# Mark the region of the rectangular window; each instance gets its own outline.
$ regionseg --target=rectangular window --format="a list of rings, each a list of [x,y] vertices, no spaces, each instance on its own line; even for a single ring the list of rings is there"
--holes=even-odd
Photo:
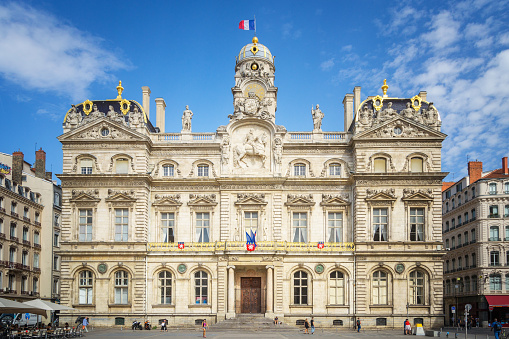
[[[476,241],[476,234],[475,229],[472,229],[471,232],[471,241],[474,242]]]
[[[28,235],[29,233],[27,228],[23,228],[23,232],[22,239],[24,241],[28,241],[29,239],[28,240]]]
[[[128,277],[127,272],[123,271],[119,271],[115,273],[115,281],[114,298],[115,304],[128,304]]]
[[[34,278],[33,281],[33,291],[34,293],[38,293],[38,278]]]
[[[128,209],[115,209],[115,241],[128,241]]]
[[[490,276],[490,290],[494,291],[498,291],[502,290],[501,276],[499,275],[494,275]]]
[[[208,212],[197,212],[196,215],[196,241],[199,242],[209,242],[210,240],[210,213]]]
[[[80,161],[81,173],[82,174],[92,174],[93,161],[90,159],[84,159]]]
[[[128,169],[129,161],[126,159],[117,159],[116,162],[116,173],[119,174],[128,174]]]
[[[198,172],[198,176],[201,177],[208,177],[209,175],[209,166],[207,165],[198,165],[197,168]]]
[[[53,246],[55,247],[59,247],[59,233],[54,233],[54,242]]]
[[[294,167],[294,176],[305,176],[306,174],[306,165],[304,164],[295,164]]]
[[[332,176],[341,176],[341,165],[339,164],[331,164],[329,168],[329,175]]]
[[[173,177],[174,175],[174,166],[172,165],[164,165],[163,168],[163,176],[168,177]]]
[[[40,245],[40,236],[38,232],[34,232],[34,244]]]
[[[496,205],[493,205],[489,206],[489,217],[498,217],[498,206]]]
[[[54,256],[53,268],[56,270],[59,270],[59,263],[58,256]]]
[[[328,238],[328,242],[342,242],[343,217],[343,213],[341,212],[329,212],[328,215],[328,231],[329,235]]]
[[[79,241],[92,241],[92,209],[80,209],[79,212]]]
[[[175,214],[173,213],[161,213],[161,237],[162,237],[161,241],[165,243],[173,243],[174,241],[174,234],[175,218]]]
[[[373,241],[387,241],[388,217],[388,208],[373,208],[373,232],[374,236]]]
[[[293,232],[292,241],[295,242],[307,242],[307,213],[305,212],[293,212]]]
[[[378,158],[374,159],[374,172],[377,173],[382,173],[386,172],[386,159],[384,158]]]
[[[473,209],[471,211],[471,220],[475,220],[476,218],[476,211],[477,210]]]
[[[246,232],[250,234],[251,230],[253,234],[257,232],[258,230],[258,212],[245,212],[244,215],[244,220],[245,232]]]
[[[425,216],[424,218],[425,208],[410,208],[410,241],[424,241],[424,228]]]
[[[500,264],[499,251],[491,251],[490,254],[490,266],[500,266]]]
[[[39,268],[39,255],[38,253],[34,253],[34,259],[33,264],[34,268]]]
[[[423,172],[423,159],[421,158],[412,158],[411,161],[411,172]]]

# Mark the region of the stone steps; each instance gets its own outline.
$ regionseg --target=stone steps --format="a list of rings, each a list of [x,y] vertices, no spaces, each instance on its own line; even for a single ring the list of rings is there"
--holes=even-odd
[[[262,314],[239,314],[233,319],[229,319],[221,321],[215,324],[209,326],[210,331],[219,330],[224,331],[230,330],[234,330],[236,331],[241,330],[252,331],[265,330],[269,329],[273,331],[293,331],[296,333],[300,332],[298,328],[285,324],[278,325],[274,325],[273,319],[267,318]]]

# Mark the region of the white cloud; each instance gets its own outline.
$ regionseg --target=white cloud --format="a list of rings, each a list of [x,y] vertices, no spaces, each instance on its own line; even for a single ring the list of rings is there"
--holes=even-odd
[[[118,59],[113,53],[101,48],[101,40],[71,26],[62,24],[53,15],[25,5],[11,3],[4,5],[0,5],[0,32],[2,32],[0,39],[0,75],[7,80],[29,89],[35,89],[43,92],[48,91],[70,96],[74,100],[82,99],[86,96],[87,90],[91,83],[98,81],[104,81],[112,79],[111,71],[128,68],[126,63]]]
[[[330,59],[325,61],[320,64],[320,66],[323,71],[327,71],[331,69],[334,65],[334,58],[332,58]]]
[[[302,31],[299,29],[295,29],[293,23],[286,23],[282,25],[283,36],[284,38],[297,39],[302,35]]]
[[[422,35],[422,38],[430,44],[430,46],[433,46],[436,52],[441,54],[448,51],[456,49],[456,44],[461,36],[459,31],[460,27],[460,23],[455,20],[450,12],[444,11],[434,17],[432,22],[430,31]]]

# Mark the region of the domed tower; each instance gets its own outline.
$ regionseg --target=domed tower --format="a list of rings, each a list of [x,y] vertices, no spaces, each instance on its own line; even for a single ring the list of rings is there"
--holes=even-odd
[[[268,48],[258,42],[258,38],[254,37],[251,43],[243,47],[236,58],[235,77],[235,85],[232,89],[234,109],[234,114],[229,116],[231,120],[236,120],[248,117],[254,117],[268,120],[275,121],[275,114],[277,107],[277,87],[274,86],[275,71],[274,62],[274,58]]]

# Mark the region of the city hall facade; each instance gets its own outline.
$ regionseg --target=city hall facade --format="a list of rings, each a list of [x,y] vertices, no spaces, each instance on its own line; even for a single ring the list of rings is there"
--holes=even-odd
[[[321,326],[351,326],[359,317],[365,327],[399,327],[406,317],[427,327],[443,325],[443,262],[441,206],[441,144],[444,139],[439,113],[423,92],[407,98],[389,97],[385,83],[380,94],[361,99],[360,86],[344,97],[345,131],[325,132],[321,129],[322,112],[317,104],[308,117],[311,131],[293,132],[276,123],[277,92],[274,59],[269,49],[255,38],[237,54],[232,90],[234,105],[224,125],[209,133],[192,133],[193,112],[186,105],[182,115],[181,133],[165,133],[165,101],[157,97],[155,125],[150,119],[150,88],[142,87],[143,103],[123,98],[121,83],[115,99],[90,100],[74,105],[65,116],[61,140],[63,151],[62,195],[61,256],[61,302],[78,310],[61,318],[73,321],[77,313],[89,316],[95,325],[129,324],[135,319],[148,319],[154,324],[165,317],[171,325],[193,325],[205,317],[211,324],[246,313],[276,317],[289,324],[314,316]],[[246,235],[256,234],[256,247],[246,244]]]

